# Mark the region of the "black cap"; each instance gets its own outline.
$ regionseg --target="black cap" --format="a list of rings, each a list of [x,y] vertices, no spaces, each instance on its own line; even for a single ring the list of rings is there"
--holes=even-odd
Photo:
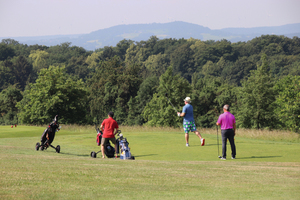
[[[108,114],[109,116],[113,118],[114,114],[111,110]]]

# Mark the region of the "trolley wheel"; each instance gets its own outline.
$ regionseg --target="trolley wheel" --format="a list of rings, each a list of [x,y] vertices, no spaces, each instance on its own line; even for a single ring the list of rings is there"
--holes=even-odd
[[[130,159],[135,160],[135,157],[133,156],[130,157],[132,158]]]
[[[42,151],[46,148],[43,146],[44,145],[40,146],[40,150]]]
[[[96,152],[92,151],[94,152],[90,152],[92,153],[90,154],[92,158],[96,158],[97,155]]]
[[[40,145],[39,141],[37,144],[36,142],[35,150],[36,148],[36,152],[37,150],[38,152]]]
[[[56,149],[56,153],[60,153],[60,145],[57,145],[55,149]]]

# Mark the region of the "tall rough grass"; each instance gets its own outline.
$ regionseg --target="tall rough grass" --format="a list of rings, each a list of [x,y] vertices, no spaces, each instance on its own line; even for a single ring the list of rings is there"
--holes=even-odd
[[[264,130],[258,129],[260,130],[254,129],[247,129],[241,128],[236,130],[236,137],[240,137],[254,139],[270,140],[275,141],[281,141],[296,142],[300,142],[300,134],[293,132],[282,130],[271,130],[273,131],[268,130]],[[201,133],[215,135],[217,134],[217,129],[207,128],[208,129],[202,128],[197,130],[201,131],[199,132]],[[219,127],[218,132],[219,135],[221,132]]]
[[[298,142],[300,142],[300,134],[293,132],[282,130],[271,130],[273,131],[267,130],[247,129],[243,129],[241,128],[236,130],[236,137],[241,137],[253,139],[257,139],[277,141]],[[127,133],[125,132],[145,132],[162,131],[166,133],[171,132],[176,132],[180,133],[183,132],[182,128],[162,127],[139,126],[120,126],[120,130],[125,134]],[[78,132],[83,134],[87,133],[95,132],[95,126],[89,125],[62,125],[64,130],[67,130],[73,132],[73,131],[78,133]],[[198,131],[202,134],[216,135],[217,133],[217,129],[215,128],[198,128]],[[218,133],[220,136],[221,130],[220,132],[220,128],[218,128]]]

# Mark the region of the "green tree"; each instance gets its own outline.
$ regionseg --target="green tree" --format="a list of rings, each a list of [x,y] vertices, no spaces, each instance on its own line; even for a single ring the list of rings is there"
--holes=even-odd
[[[206,127],[210,127],[214,126],[222,108],[224,104],[229,104],[231,107],[235,103],[236,99],[234,90],[234,86],[229,84],[222,80],[218,77],[208,76],[202,77],[204,78],[199,78],[200,75],[194,74],[192,81],[193,92],[192,95],[192,104],[194,108],[194,118],[197,126]]]
[[[185,43],[174,50],[170,57],[170,62],[174,69],[175,74],[179,74],[190,82],[191,82],[191,79],[192,75],[195,71],[195,66],[192,58],[193,52],[190,47],[190,44],[186,43]]]
[[[11,49],[11,47],[7,45],[2,42],[1,44],[0,42],[0,61],[3,61],[10,57],[11,57],[11,58],[15,56],[15,52],[14,51],[12,47]]]
[[[29,56],[32,60],[33,70],[37,73],[43,68],[47,68],[47,61],[46,61],[49,55],[49,53],[45,51],[41,50],[37,49],[39,50],[32,50]]]
[[[278,91],[278,95],[276,99],[276,114],[284,128],[286,128],[293,131],[298,132],[300,131],[300,77],[298,76],[288,76],[282,79],[281,79],[277,82],[275,86],[275,90]]]
[[[158,77],[159,77],[165,72],[167,68],[170,64],[170,61],[167,55],[159,53],[160,54],[154,55],[149,56],[147,60],[144,63],[144,64],[146,68],[149,72],[150,75],[155,75]]]
[[[104,60],[108,60],[112,58],[117,55],[117,54],[112,46],[105,46],[104,48],[97,50],[98,53],[98,51],[100,52],[99,56],[100,54],[100,59],[106,61]]]
[[[128,107],[129,109],[126,124],[131,125],[141,125],[145,123],[144,119],[142,115],[144,109],[148,102],[152,99],[153,95],[157,92],[157,88],[159,84],[159,78],[156,76],[151,76],[147,78],[141,83],[141,84],[137,93],[137,96],[131,98],[128,103]]]
[[[277,125],[276,119],[274,113],[275,100],[274,81],[270,74],[268,70],[268,64],[266,59],[266,55],[263,55],[261,59],[262,61],[262,65],[257,67],[257,70],[251,71],[251,75],[247,80],[242,83],[242,87],[238,94],[238,104],[239,110],[237,119],[237,124],[242,127],[249,128],[273,128]]]
[[[94,52],[86,58],[86,61],[85,61],[88,66],[89,69],[93,72],[95,72],[95,70],[99,64],[100,60],[101,62],[100,54],[101,56],[101,52]]]
[[[133,41],[132,40],[128,40],[124,39],[119,42],[117,44],[115,48],[115,50],[116,54],[120,57],[122,61],[125,61],[125,57],[127,49],[129,48],[132,43],[133,45]]]
[[[81,47],[73,46],[70,45],[72,44],[68,42],[58,45],[49,47],[46,51],[49,53],[49,56],[47,60],[47,64],[48,66],[52,65],[57,66],[67,66],[69,61],[72,57],[78,57],[82,56],[86,57],[90,55],[92,53],[87,51]]]
[[[0,92],[3,89],[7,88],[10,85],[14,84],[14,78],[12,74],[13,63],[9,60],[4,60],[6,61],[0,61]]]
[[[0,106],[1,104],[0,111],[0,123],[3,124],[17,124],[18,122],[17,116],[18,110],[16,106],[17,102],[21,101],[22,99],[22,95],[20,89],[18,89],[16,85],[10,85],[0,93]]]
[[[153,126],[169,126],[176,127],[181,126],[182,119],[178,118],[175,111],[168,101],[165,95],[167,94],[169,99],[179,112],[181,109],[181,105],[183,105],[183,100],[186,96],[190,96],[192,91],[191,86],[187,80],[183,78],[178,75],[173,76],[173,68],[174,67],[170,66],[163,75],[162,74],[159,80],[159,86],[157,89],[157,93],[153,94],[153,98],[151,100],[144,109],[143,114],[144,118],[148,125]]]
[[[47,123],[57,114],[59,114],[60,123],[85,123],[87,114],[87,92],[81,79],[76,81],[66,74],[64,67],[58,67],[50,66],[49,69],[42,69],[36,82],[37,83],[30,84],[30,88],[24,93],[24,97],[21,101],[17,103],[17,107],[20,111],[18,116],[22,123],[37,124],[43,124]]]
[[[14,57],[11,71],[12,75],[14,78],[14,84],[18,84],[20,88],[22,91],[24,90],[26,85],[29,81],[30,76],[32,72],[32,65],[28,62],[27,58],[21,55],[21,56]]]
[[[87,63],[86,62],[86,57],[85,57],[82,55],[77,57],[73,57],[68,61],[68,65],[66,67],[66,71],[68,74],[73,76],[79,79],[86,81],[89,75],[92,70],[89,68]]]
[[[115,118],[120,125],[125,122],[127,118],[128,109],[128,103],[132,97],[135,97],[142,81],[142,80],[139,76],[140,66],[136,65],[129,65],[125,66],[118,56],[116,56],[109,60],[100,62],[88,83],[90,91],[90,107],[91,113],[95,120],[102,120],[107,117],[107,113],[111,111],[115,112]]]
[[[239,58],[234,62],[231,62],[224,66],[221,76],[222,78],[227,80],[234,84],[241,85],[241,81],[245,78],[249,76],[250,76],[250,72],[251,70],[255,70],[256,68],[255,62],[254,62],[250,59],[248,57],[244,56]]]

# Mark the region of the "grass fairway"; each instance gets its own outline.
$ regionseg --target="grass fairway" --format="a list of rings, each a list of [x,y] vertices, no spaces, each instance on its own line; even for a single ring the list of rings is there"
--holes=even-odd
[[[125,199],[300,199],[300,146],[299,141],[277,141],[247,138],[238,135],[235,139],[237,150],[237,159],[223,161],[218,159],[218,149],[215,130],[211,134],[201,133],[206,139],[206,146],[200,146],[200,142],[194,134],[190,135],[190,147],[185,147],[184,135],[180,129],[139,128],[121,127],[123,134],[129,141],[132,153],[137,160],[103,159],[90,157],[90,152],[101,150],[96,144],[96,133],[93,127],[81,127],[63,126],[62,130],[58,132],[52,145],[61,145],[61,153],[55,153],[55,149],[49,148],[45,151],[35,151],[35,144],[39,141],[45,127],[21,126],[11,128],[7,126],[0,126],[0,199],[114,199],[118,198]],[[230,146],[228,145],[228,158],[230,158]]]

